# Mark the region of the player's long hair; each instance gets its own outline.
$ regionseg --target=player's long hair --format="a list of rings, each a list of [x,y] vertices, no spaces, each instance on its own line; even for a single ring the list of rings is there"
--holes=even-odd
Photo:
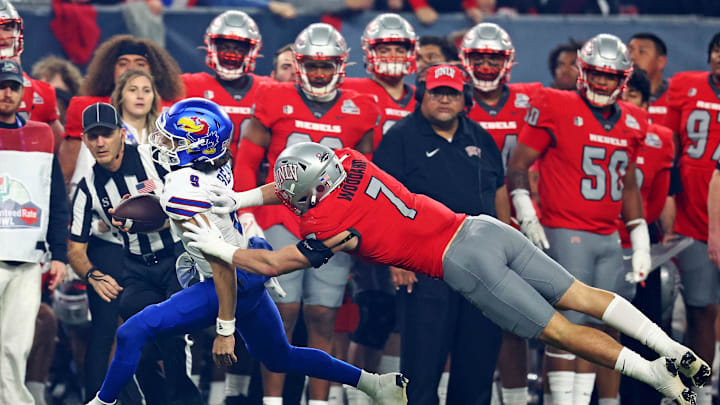
[[[152,75],[145,71],[136,69],[132,69],[126,71],[119,77],[111,96],[111,102],[122,118],[123,111],[122,107],[123,101],[122,93],[130,81],[138,77],[145,77],[150,81],[153,94],[153,100],[151,108],[146,116],[145,127],[147,134],[151,134],[155,129],[155,123],[159,113],[160,96],[157,89]]]
[[[87,96],[105,97],[110,96],[115,86],[114,76],[115,66],[120,50],[124,46],[144,46],[147,50],[147,58],[151,73],[155,80],[154,82],[158,92],[163,100],[172,101],[184,97],[184,87],[180,76],[181,71],[177,63],[164,49],[147,39],[136,38],[130,35],[117,35],[112,37],[97,48],[88,68],[85,80],[80,90],[80,95]]]
[[[211,172],[220,168],[228,162],[232,160],[232,153],[228,148],[223,156],[211,162],[207,161],[202,161],[196,162],[191,165],[192,168],[202,172],[207,173]]]

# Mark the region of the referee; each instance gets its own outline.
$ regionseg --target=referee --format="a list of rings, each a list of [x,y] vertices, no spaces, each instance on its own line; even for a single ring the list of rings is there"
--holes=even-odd
[[[99,297],[108,302],[119,298],[121,318],[127,319],[149,305],[161,302],[180,289],[175,270],[176,259],[183,252],[182,245],[167,227],[159,231],[146,234],[122,232],[123,256],[112,259],[122,262],[124,273],[118,281],[89,260],[87,250],[94,214],[107,224],[112,223],[110,210],[117,206],[125,195],[161,192],[167,170],[153,161],[150,145],[131,145],[125,143],[125,132],[118,114],[112,104],[96,103],[83,110],[83,140],[96,161],[91,172],[84,176],[78,184],[72,202],[72,215],[68,250],[69,262],[77,274],[85,279]],[[142,353],[145,358],[137,372],[140,385],[148,404],[201,404],[200,394],[186,373],[185,343],[182,336],[172,336],[156,342]],[[156,371],[157,360],[163,360],[165,383]],[[90,361],[107,362],[108,358],[97,358]]]
[[[406,186],[413,193],[424,194],[444,204],[455,212],[472,215],[487,214],[508,222],[510,214],[501,155],[492,137],[475,122],[465,116],[463,111],[472,105],[471,86],[461,68],[448,64],[437,64],[426,69],[425,83],[419,83],[416,95],[418,102],[415,111],[396,123],[384,136],[372,158],[375,163]],[[407,390],[409,403],[420,405],[438,404],[437,389],[448,355],[452,357],[446,404],[490,404],[492,380],[501,343],[501,330],[482,315],[480,311],[442,281],[391,268],[396,285],[408,285],[407,292],[400,288],[397,294],[399,303],[398,318],[402,337],[401,372],[412,381]],[[434,346],[441,350],[427,350]]]

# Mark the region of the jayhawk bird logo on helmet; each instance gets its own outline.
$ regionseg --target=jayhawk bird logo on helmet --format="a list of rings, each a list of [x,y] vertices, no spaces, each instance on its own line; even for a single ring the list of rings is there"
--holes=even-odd
[[[233,131],[233,125],[227,114],[222,108],[212,101],[200,98],[189,98],[175,104],[160,116],[156,122],[156,130],[150,138],[151,145],[158,151],[156,160],[161,163],[176,166],[187,166],[200,161],[212,161],[223,156],[231,139]]]

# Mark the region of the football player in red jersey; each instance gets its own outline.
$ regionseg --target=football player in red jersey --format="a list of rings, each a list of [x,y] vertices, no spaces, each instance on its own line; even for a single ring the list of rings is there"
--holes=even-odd
[[[201,97],[212,100],[222,106],[232,119],[235,127],[235,132],[228,148],[235,157],[240,139],[241,128],[246,121],[252,117],[252,109],[260,84],[266,78],[253,74],[255,61],[262,44],[260,32],[254,20],[242,11],[231,10],[218,15],[207,28],[204,41],[207,49],[206,64],[215,71],[215,76],[202,72],[182,75],[187,97]]]
[[[25,92],[18,112],[31,120],[47,123],[51,128],[55,137],[56,152],[62,140],[61,137],[64,132],[63,126],[59,119],[55,90],[46,82],[32,78],[23,71]],[[14,6],[7,0],[0,0],[0,59],[11,59],[20,64],[20,54],[24,51],[23,22]]]
[[[701,385],[710,380],[709,366],[688,349],[670,338],[625,299],[607,291],[590,287],[575,278],[511,227],[489,216],[470,217],[455,213],[427,196],[410,193],[403,185],[369,161],[359,152],[347,149],[333,151],[316,143],[300,143],[292,146],[279,155],[274,168],[274,182],[248,191],[230,195],[220,188],[211,198],[214,212],[221,213],[251,206],[283,203],[300,217],[303,240],[275,251],[239,249],[223,241],[219,230],[203,224],[186,226],[184,237],[195,240],[189,244],[210,255],[254,273],[279,275],[314,266],[319,267],[339,251],[345,251],[369,261],[401,267],[428,276],[442,279],[476,305],[491,319],[503,328],[526,338],[537,337],[550,344],[572,351],[585,358],[647,383],[682,404],[694,404],[694,393],[684,386],[677,375],[679,370]],[[573,324],[552,307],[577,310],[599,319],[652,348],[665,357],[649,362],[597,329]]]
[[[504,29],[493,23],[480,23],[467,32],[463,38],[460,47],[460,59],[473,80],[473,98],[475,103],[468,116],[479,124],[492,135],[502,155],[503,166],[506,170],[509,156],[517,143],[518,135],[524,123],[524,118],[531,94],[543,86],[539,83],[508,84],[515,56],[515,50],[510,37]],[[527,371],[526,366],[527,346],[526,341],[506,332],[503,337],[503,344],[499,355],[498,368],[502,384],[503,398],[513,399],[513,402],[505,401],[510,405],[527,404]]]
[[[648,110],[653,123],[663,125],[667,111],[667,90],[669,86],[669,81],[663,78],[663,72],[667,62],[667,48],[663,40],[653,33],[636,33],[631,38],[628,44],[628,48],[632,62],[637,67],[646,71],[651,83],[651,92],[650,105]]]
[[[539,247],[549,248],[549,254],[579,279],[589,285],[615,292],[631,300],[636,286],[626,279],[615,221],[622,211],[623,219],[630,228],[633,247],[633,281],[642,281],[650,269],[649,236],[642,210],[642,200],[635,176],[635,162],[638,149],[646,133],[647,120],[615,102],[624,87],[632,67],[625,45],[614,35],[600,34],[585,43],[578,55],[578,92],[541,89],[532,96],[526,119],[527,123],[520,132],[519,144],[511,155],[507,175],[513,203],[523,232]],[[554,405],[588,404],[594,387],[595,366],[568,353],[548,348],[546,354],[548,377]],[[539,222],[528,192],[528,167],[541,158],[539,192],[543,216]],[[619,375],[611,370],[597,368],[600,375],[598,387],[599,398],[611,401],[618,397]],[[566,315],[570,320],[598,325],[597,321],[573,312]]]
[[[268,83],[266,89],[257,96],[253,118],[244,130],[238,152],[239,158],[234,168],[235,190],[247,190],[257,185],[255,177],[262,159],[266,155],[271,167],[280,152],[288,146],[299,142],[315,141],[332,148],[353,147],[369,155],[372,151],[374,132],[378,126],[380,115],[374,97],[339,88],[344,78],[348,50],[344,39],[339,32],[327,24],[312,24],[299,34],[293,46],[294,59],[297,75],[295,83]],[[302,300],[305,320],[307,324],[309,346],[328,352],[332,349],[332,341],[336,311],[341,304],[352,258],[346,255],[338,255],[320,271],[314,269],[280,278],[280,284],[287,294],[284,298],[272,294],[287,327],[288,336],[292,335]],[[300,235],[298,218],[280,207],[261,207],[254,211],[257,221],[272,245],[278,248],[297,242]],[[279,402],[282,392],[284,375],[264,371],[265,404],[273,404]],[[328,384],[325,380],[310,379],[309,399],[326,401],[328,397]]]
[[[463,65],[471,74],[474,84],[473,97],[476,103],[467,116],[477,122],[492,135],[503,156],[503,164],[507,169],[507,161],[517,141],[520,130],[524,124],[524,118],[529,102],[530,96],[542,86],[539,82],[508,84],[515,57],[515,50],[510,37],[504,29],[493,23],[480,23],[466,33],[461,43],[460,56]]]
[[[414,95],[415,91],[414,86],[405,83],[404,78],[416,71],[417,37],[413,28],[406,20],[397,14],[387,13],[376,16],[366,27],[361,38],[366,68],[371,77],[361,78],[346,78],[341,88],[375,95],[382,114],[382,136],[396,122],[414,110],[416,102]],[[374,146],[378,145],[381,138],[374,139]]]
[[[711,71],[683,72],[673,75],[668,91],[668,111],[665,123],[677,136],[679,158],[678,163],[683,190],[675,196],[677,211],[674,232],[692,238],[693,244],[677,256],[683,284],[688,326],[687,336],[690,346],[709,359],[713,359],[715,335],[712,325],[716,317],[720,277],[718,270],[708,257],[708,187],[715,166],[720,156],[720,32],[711,39],[708,48],[708,60]],[[700,392],[699,398],[702,404],[712,400],[709,392]]]

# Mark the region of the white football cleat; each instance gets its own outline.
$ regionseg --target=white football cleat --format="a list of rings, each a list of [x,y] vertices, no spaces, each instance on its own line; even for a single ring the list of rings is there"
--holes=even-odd
[[[96,396],[89,402],[85,405],[114,405],[118,402],[116,401],[112,401],[114,402],[108,403],[104,402],[98,398],[97,393]]]
[[[666,397],[674,400],[681,405],[696,405],[696,394],[684,385],[678,374],[678,370],[675,363],[675,359],[661,357],[650,363],[651,371],[655,377],[651,384],[652,386]]]
[[[409,380],[400,373],[387,373],[379,376],[379,378],[376,391],[369,395],[376,401],[377,405],[406,405],[408,402],[406,388]]]
[[[675,359],[675,364],[679,372],[691,379],[693,384],[697,387],[701,387],[710,382],[711,380],[711,369],[706,362],[699,357],[692,350],[688,349],[679,359]]]

